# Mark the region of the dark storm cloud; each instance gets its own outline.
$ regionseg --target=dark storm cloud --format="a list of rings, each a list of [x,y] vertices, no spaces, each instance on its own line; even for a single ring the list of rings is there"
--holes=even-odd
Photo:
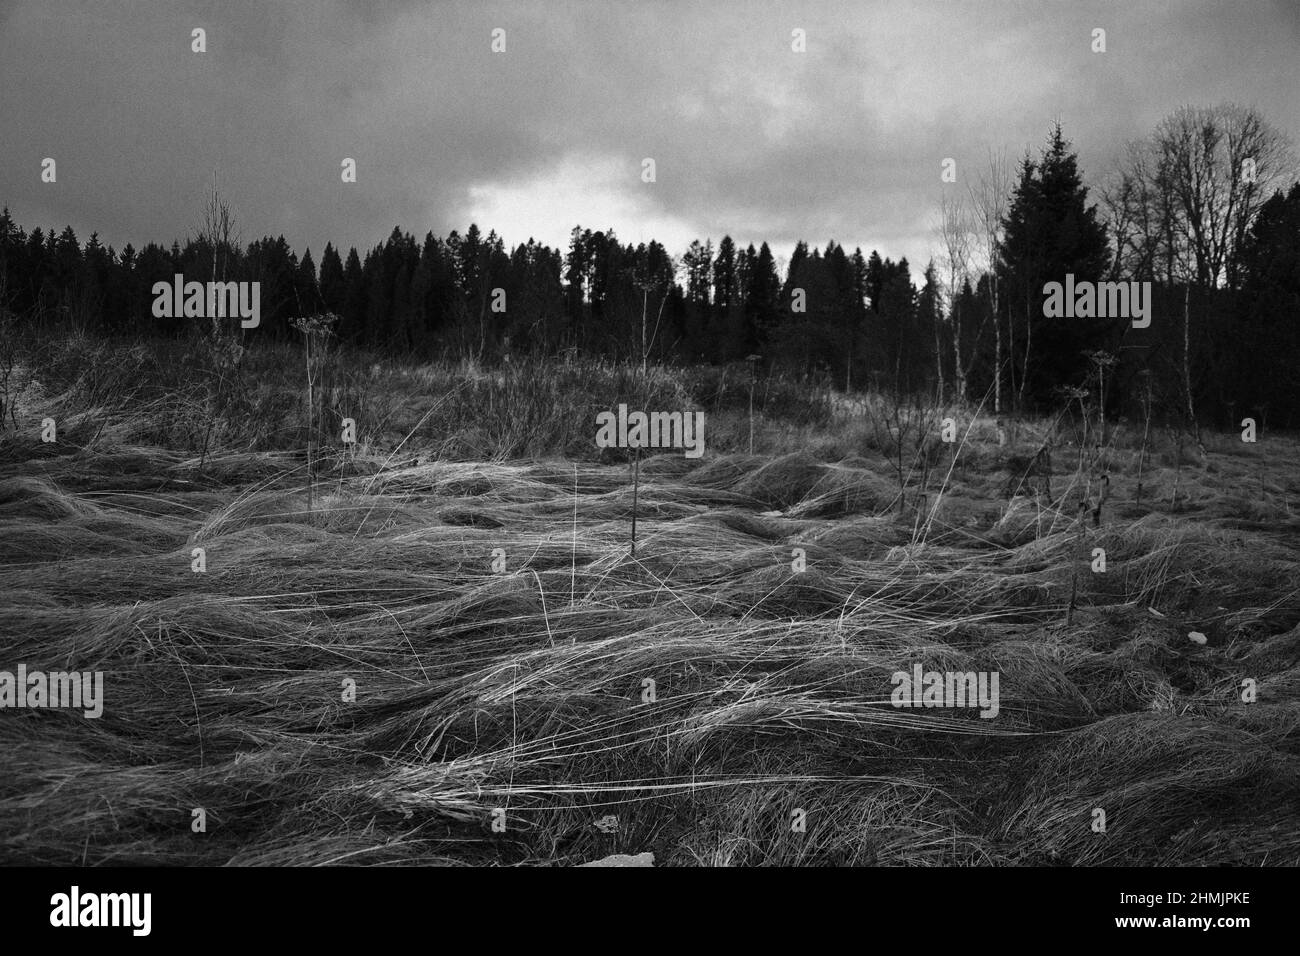
[[[1234,100],[1255,104],[1280,128],[1296,134],[1300,17],[1289,3],[765,3],[230,3],[0,2],[0,200],[27,226],[73,224],[83,238],[95,228],[110,242],[168,240],[191,232],[212,173],[236,204],[245,239],[282,232],[297,248],[333,241],[367,248],[399,224],[412,231],[461,229],[486,207],[508,242],[537,237],[557,244],[577,220],[594,229],[614,225],[625,240],[667,229],[671,252],[689,236],[732,234],[742,241],[840,241],[924,259],[945,156],[955,158],[962,177],[993,148],[1004,147],[1013,160],[1039,146],[1058,117],[1094,180],[1121,147],[1179,105]],[[576,196],[570,207],[550,212],[543,192],[568,190]],[[39,183],[40,160],[58,158],[58,185]],[[358,160],[358,184],[340,183],[341,158]],[[209,53],[190,53],[192,28],[207,29]],[[1093,27],[1107,29],[1107,53],[1089,51]],[[490,30],[507,30],[507,53],[489,51]],[[640,182],[642,158],[656,159],[658,182]],[[807,30],[808,53],[790,52],[794,27]]]

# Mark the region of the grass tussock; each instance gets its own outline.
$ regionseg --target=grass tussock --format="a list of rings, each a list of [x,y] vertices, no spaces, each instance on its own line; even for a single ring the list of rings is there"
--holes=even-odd
[[[634,495],[629,464],[595,455],[585,417],[623,401],[716,402],[721,416],[748,413],[748,383],[717,374],[690,381],[568,369],[530,387],[517,371],[360,369],[350,387],[406,379],[362,442],[309,471],[293,428],[231,424],[205,448],[185,419],[184,380],[144,352],[99,371],[51,370],[53,408],[91,407],[51,444],[13,433],[0,440],[0,669],[103,671],[103,717],[62,709],[12,710],[0,716],[0,843],[5,863],[174,864],[571,864],[651,850],[658,865],[1300,864],[1300,597],[1296,586],[1296,443],[1275,438],[1271,457],[1224,445],[1205,467],[1152,460],[1122,430],[1107,449],[1111,489],[1099,521],[1078,508],[1097,488],[1092,465],[1059,464],[1051,493],[1004,495],[1011,460],[1043,439],[1029,424],[1005,447],[988,421],[973,422],[968,446],[900,475],[898,447],[873,447],[816,402],[771,389],[755,445],[712,446],[700,461],[662,453],[640,461],[635,557],[628,546]],[[969,708],[895,708],[893,674],[921,670],[997,673],[1001,692],[996,719]],[[796,454],[763,445],[781,431],[821,437]],[[248,400],[279,409],[272,382]],[[528,411],[525,395],[554,404],[549,415]],[[1096,808],[1106,811],[1106,834],[1092,831]]]

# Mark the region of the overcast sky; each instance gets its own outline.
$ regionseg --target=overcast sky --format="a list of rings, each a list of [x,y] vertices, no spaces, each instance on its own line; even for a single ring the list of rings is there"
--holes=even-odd
[[[1294,139],[1300,131],[1300,0],[863,2],[761,0],[542,2],[259,2],[0,0],[0,199],[24,227],[73,225],[83,240],[95,229],[107,244],[169,242],[193,233],[212,174],[233,203],[244,240],[283,233],[295,249],[356,245],[363,253],[398,225],[416,234],[494,227],[509,245],[531,237],[564,248],[572,225],[614,229],[625,243],[658,238],[676,256],[697,236],[770,243],[785,256],[798,238],[822,247],[828,239],[924,265],[941,189],[959,189],[992,148],[1005,148],[1012,160],[1040,147],[1058,117],[1094,180],[1128,139],[1146,134],[1161,117],[1182,104],[1246,103]],[[959,183],[944,187],[939,178],[944,157],[956,158]],[[340,182],[342,158],[357,159],[358,183]],[[57,159],[57,184],[40,183],[41,160]],[[208,52],[190,52],[193,28],[206,29]],[[657,161],[657,183],[640,180],[644,157]],[[791,30],[806,30],[807,53],[791,51]],[[1090,51],[1095,27],[1106,29],[1107,53]],[[491,31],[506,30],[506,53],[491,52]]]

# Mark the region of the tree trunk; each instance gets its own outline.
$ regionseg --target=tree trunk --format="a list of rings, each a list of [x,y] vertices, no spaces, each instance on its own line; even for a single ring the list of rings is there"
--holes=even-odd
[[[1016,350],[1014,335],[1014,322],[1010,302],[1008,307],[1007,344],[1007,363],[1009,394],[1013,399],[1017,393],[1017,378],[1015,358]]]
[[[1024,391],[1027,382],[1032,340],[1032,319],[1030,307],[1030,294],[1027,286],[1025,303],[1026,319],[1026,337],[1023,367],[1019,386],[1018,405],[1023,407]]]
[[[941,318],[939,312],[941,304],[933,317],[934,325],[935,351],[937,378],[938,400],[941,405],[943,401],[945,384],[942,363],[941,337],[939,325]]]
[[[990,283],[992,294],[993,317],[995,330],[995,382],[994,411],[996,416],[1000,415],[1001,411],[1002,376],[1002,341],[1000,319],[998,311],[998,302],[996,277],[992,275]]]
[[[1190,380],[1190,325],[1189,312],[1190,284],[1186,284],[1184,288],[1184,300],[1183,343],[1184,347],[1183,360],[1183,373],[1186,408],[1189,420],[1189,424],[1203,461],[1206,459],[1206,451],[1195,412]]]
[[[956,398],[959,403],[965,401],[966,395],[966,379],[965,370],[962,363],[962,357],[960,337],[960,312],[954,299],[951,318],[952,324],[952,334],[955,364],[954,369]]]

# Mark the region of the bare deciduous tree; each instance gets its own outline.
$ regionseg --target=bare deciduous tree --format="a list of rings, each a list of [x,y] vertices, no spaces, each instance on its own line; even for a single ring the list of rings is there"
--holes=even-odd
[[[1160,279],[1171,282],[1180,253],[1175,244],[1173,227],[1174,205],[1168,182],[1159,172],[1159,158],[1153,144],[1147,140],[1128,143],[1125,153],[1100,188],[1100,203],[1114,250],[1109,277],[1116,282],[1122,278],[1137,281]]]
[[[964,403],[966,397],[966,368],[962,359],[961,318],[959,311],[960,292],[970,272],[972,249],[972,224],[968,210],[962,198],[945,194],[940,200],[940,217],[937,229],[945,271],[949,321],[953,347],[955,388],[957,400]]]
[[[216,282],[225,281],[230,270],[235,249],[240,243],[240,237],[237,233],[235,219],[228,201],[219,191],[214,173],[211,189],[205,204],[197,240],[210,248],[212,260],[210,280]],[[212,334],[215,339],[221,339],[221,331],[217,318],[212,316]]]
[[[1183,107],[1161,121],[1152,137],[1159,161],[1158,172],[1175,204],[1175,224],[1193,257],[1196,284],[1203,289],[1225,281],[1231,288],[1237,282],[1237,254],[1247,230],[1270,193],[1270,187],[1284,179],[1293,167],[1289,144],[1255,109],[1227,103],[1216,107]]]
[[[215,431],[218,440],[223,426],[223,419],[230,411],[240,392],[239,373],[243,352],[236,333],[224,328],[215,311],[210,317],[209,333],[206,344],[210,378],[208,384],[208,420],[200,462],[205,462]],[[196,241],[210,248],[212,260],[210,282],[225,282],[234,265],[241,241],[229,202],[218,190],[215,172],[211,188],[206,199]]]
[[[989,153],[987,165],[972,180],[968,180],[968,192],[975,243],[988,277],[995,333],[994,414],[1001,414],[1003,358],[1002,330],[996,262],[998,246],[1013,180],[1004,150]]]
[[[1115,248],[1112,273],[1136,279],[1161,278],[1168,286],[1183,283],[1182,385],[1184,409],[1199,447],[1203,449],[1192,394],[1191,355],[1191,287],[1206,291],[1222,284],[1235,288],[1239,278],[1239,253],[1246,234],[1273,187],[1289,179],[1296,169],[1290,143],[1252,108],[1227,103],[1213,107],[1183,107],[1163,119],[1149,139],[1131,144],[1101,194]]]

